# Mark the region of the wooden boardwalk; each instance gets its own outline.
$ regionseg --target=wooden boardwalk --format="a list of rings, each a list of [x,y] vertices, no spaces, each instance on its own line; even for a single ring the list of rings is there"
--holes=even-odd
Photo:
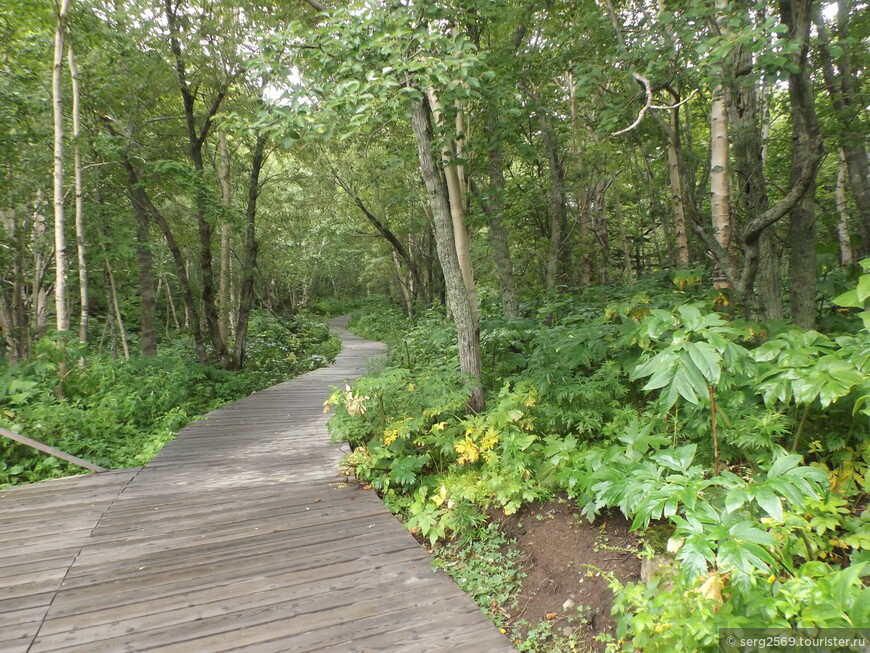
[[[209,414],[207,419],[189,425],[145,467],[48,481],[0,492],[0,653],[157,651],[203,653],[224,651],[289,652],[318,651],[512,651],[510,643],[443,572],[432,573],[430,557],[392,516],[374,493],[343,482],[336,469],[342,453],[330,445],[321,406],[333,386],[356,378],[382,346],[341,331],[345,346],[336,363],[266,390]]]

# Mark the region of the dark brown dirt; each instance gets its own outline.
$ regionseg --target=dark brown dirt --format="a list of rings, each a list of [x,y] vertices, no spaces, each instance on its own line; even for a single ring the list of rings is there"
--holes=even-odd
[[[638,540],[629,530],[629,524],[619,512],[613,512],[601,516],[591,525],[572,501],[557,499],[546,503],[526,506],[513,516],[492,515],[506,534],[517,541],[515,546],[521,551],[523,579],[516,607],[508,610],[510,624],[523,638],[530,628],[544,621],[552,622],[552,632],[566,637],[572,635],[588,651],[604,651],[605,645],[594,638],[601,632],[615,636],[615,621],[610,613],[614,596],[608,586],[607,576],[612,575],[622,583],[639,581],[641,568]]]

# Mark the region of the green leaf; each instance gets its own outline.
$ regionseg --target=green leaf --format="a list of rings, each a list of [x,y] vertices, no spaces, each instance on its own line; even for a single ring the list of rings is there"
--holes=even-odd
[[[733,525],[729,530],[729,534],[737,540],[768,546],[772,546],[776,545],[776,541],[774,537],[767,532],[757,527],[749,521],[741,521]]]
[[[719,382],[720,376],[720,365],[721,357],[715,349],[709,344],[705,342],[693,342],[686,345],[686,349],[692,361],[703,376],[709,385],[715,385]]]
[[[673,386],[680,395],[688,402],[696,405],[699,404],[699,396],[705,396],[707,388],[705,381],[690,360],[688,365],[680,365],[675,374],[673,380]],[[681,363],[687,362],[681,359]],[[674,402],[670,402],[668,408]]]
[[[764,487],[759,487],[755,493],[755,499],[759,506],[763,509],[774,519],[781,522],[783,517],[783,509],[781,499],[768,488]]]
[[[725,507],[727,512],[732,513],[742,507],[746,502],[749,497],[745,488],[739,487],[740,488],[735,488],[728,492],[725,498]]]
[[[771,466],[767,474],[768,478],[775,478],[780,476],[799,465],[802,459],[802,457],[798,454],[791,454],[778,457]]]
[[[863,308],[863,300],[859,300],[857,290],[853,289],[834,298],[832,302],[837,305],[844,307]]]

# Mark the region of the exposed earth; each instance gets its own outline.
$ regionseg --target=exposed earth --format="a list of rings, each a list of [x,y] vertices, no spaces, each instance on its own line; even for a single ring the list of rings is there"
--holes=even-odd
[[[572,501],[557,499],[545,503],[526,506],[510,517],[498,514],[492,516],[508,536],[516,539],[515,547],[521,551],[521,571],[524,575],[515,607],[506,608],[506,630],[521,642],[531,629],[545,621],[551,625],[538,631],[543,640],[548,632],[562,639],[567,651],[567,641],[575,642],[579,651],[605,651],[605,644],[595,638],[600,632],[615,637],[616,621],[610,614],[614,596],[607,583],[610,575],[623,583],[640,581],[642,562],[637,553],[641,547],[635,534],[629,531],[629,523],[619,512],[613,512],[599,516],[591,525]],[[547,650],[545,641],[541,641],[542,650]]]

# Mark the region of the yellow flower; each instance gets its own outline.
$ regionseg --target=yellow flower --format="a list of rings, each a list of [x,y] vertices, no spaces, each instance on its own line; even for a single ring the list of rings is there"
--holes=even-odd
[[[394,429],[384,434],[384,444],[389,445],[396,441],[399,435],[398,429]]]

